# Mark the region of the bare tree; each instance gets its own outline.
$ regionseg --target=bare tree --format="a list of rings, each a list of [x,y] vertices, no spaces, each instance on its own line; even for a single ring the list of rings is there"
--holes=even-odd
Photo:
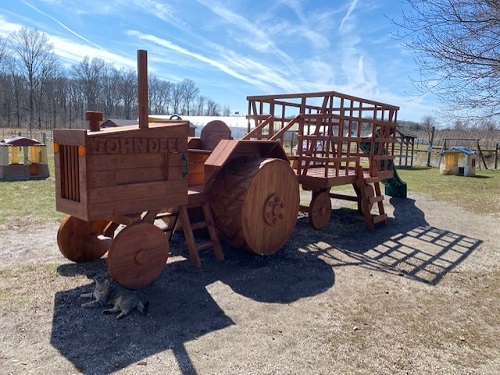
[[[103,105],[98,101],[101,95],[101,85],[104,74],[107,67],[105,61],[99,58],[94,58],[91,60],[87,55],[81,62],[72,66],[72,75],[80,89],[86,102],[87,110],[97,111],[98,110],[103,109]]]
[[[4,60],[5,59],[7,46],[5,45],[7,44],[6,39],[0,36],[0,72],[4,71],[3,70]]]
[[[205,115],[210,116],[220,116],[221,114],[220,105],[211,99],[208,99],[206,105],[206,110]]]
[[[180,82],[173,84],[172,91],[172,95],[171,95],[173,111],[174,114],[180,114],[181,112],[181,107],[182,93],[182,86]]]
[[[86,127],[84,112],[88,110],[103,110],[106,117],[131,119],[137,117],[137,77],[134,69],[117,69],[110,63],[106,63],[103,59],[86,57],[80,62],[75,64],[68,70],[63,70],[46,35],[36,30],[23,28],[6,38],[0,38],[0,126],[23,128],[28,124],[30,130],[37,124],[39,128],[53,128],[57,126],[72,128]],[[186,79],[176,84],[152,77],[150,85],[150,110],[156,114],[168,114],[173,107],[174,113],[193,114],[193,113],[218,115],[222,111],[220,104],[199,95],[199,90],[193,80]]]
[[[6,39],[0,36],[0,125],[3,117],[7,117],[7,98],[8,76],[4,73],[5,69],[6,45]]]
[[[231,116],[231,110],[230,106],[226,104],[223,108],[223,116]]]
[[[450,111],[460,116],[496,119],[500,118],[500,0],[400,0],[409,6],[409,12],[403,12],[402,20],[393,22],[403,30],[397,35],[403,38],[405,45],[415,53],[415,59],[420,71],[420,77],[415,80],[416,87],[423,92],[432,92],[438,95]]]
[[[29,125],[30,133],[34,123],[35,109],[35,103],[37,92],[42,90],[42,82],[51,75],[57,64],[57,60],[53,52],[53,46],[49,41],[46,35],[35,29],[31,29],[24,27],[18,31],[14,32],[9,35],[9,46],[16,62],[14,66],[17,70],[17,74],[24,78],[28,85],[29,95]]]
[[[172,83],[168,81],[162,80],[154,76],[149,76],[149,100],[151,109],[149,110],[154,114],[167,114],[169,110],[170,100],[171,102],[171,97]]]
[[[133,117],[137,117],[137,76],[135,70],[131,69],[127,69],[129,70],[122,71],[119,86],[120,98],[124,99],[123,100],[123,110],[125,119],[132,119]]]
[[[186,115],[191,115],[191,108],[194,104],[194,102],[199,93],[199,90],[194,81],[189,79],[184,79],[180,84],[181,93],[182,107],[182,113]]]
[[[103,104],[103,110],[105,117],[116,118],[118,113],[118,109],[121,103],[119,92],[119,82],[121,78],[120,71],[113,67],[109,67],[106,72],[102,76],[100,81],[101,91],[101,100]]]
[[[201,116],[204,115],[204,110],[206,103],[207,99],[205,96],[201,95],[200,94],[197,98],[196,107],[196,111],[195,115]]]

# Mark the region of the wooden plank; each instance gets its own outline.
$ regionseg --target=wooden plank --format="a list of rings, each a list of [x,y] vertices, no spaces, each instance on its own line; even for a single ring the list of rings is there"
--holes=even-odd
[[[91,204],[89,207],[89,220],[95,220],[108,217],[118,216],[171,207],[174,207],[187,204],[187,184],[185,191],[170,192],[168,191],[162,194],[152,195],[148,197],[144,197],[133,199],[125,199],[121,201],[107,202]]]
[[[167,155],[166,153],[168,166],[180,167],[184,167],[186,164],[186,157],[189,159],[186,153],[168,153]]]
[[[216,176],[219,171],[222,167],[227,161],[238,145],[238,140],[221,140],[218,145],[214,150],[209,157],[205,162],[205,184],[208,184],[211,179]]]
[[[109,170],[114,171],[117,167],[117,155],[87,155],[87,164],[89,173],[94,173],[94,171],[107,171]]]
[[[112,170],[107,170],[105,171],[94,171],[88,176],[86,184],[87,189],[89,189],[106,186],[115,186],[117,183],[116,172]],[[85,176],[85,173],[80,173],[80,176]]]
[[[169,194],[174,194],[183,193],[187,195],[187,181],[183,180],[175,180],[173,181],[169,181],[151,182],[122,185],[101,187],[89,189],[89,201],[91,204],[95,204],[111,202],[121,202],[131,200],[135,200],[158,196],[165,196]]]
[[[116,185],[131,184],[144,183],[151,182],[164,181],[168,179],[166,170],[162,167],[155,167],[149,168],[143,167],[145,168],[123,169],[117,169],[115,175],[114,181],[108,181],[111,183],[107,186],[111,187]]]
[[[186,177],[184,167],[168,167],[167,171],[166,172],[166,176],[167,180],[171,181],[174,180],[181,180],[186,179]]]
[[[186,139],[186,143],[189,132],[189,121],[177,121],[179,122],[165,123],[149,123],[149,128],[145,129],[141,129],[136,125],[132,125],[101,129],[99,132],[93,132],[89,134],[89,138],[101,137],[110,138],[116,137],[116,136],[128,138],[138,138],[142,137],[149,138],[177,138]]]
[[[163,153],[154,153],[150,154],[130,154],[110,155],[106,154],[100,155],[88,155],[89,172],[110,170],[125,169],[148,167],[162,167],[165,162]]]
[[[53,131],[54,143],[61,145],[84,145],[87,135],[87,131],[83,129],[54,129]]]
[[[77,202],[59,197],[56,200],[56,210],[63,213],[74,216],[85,221],[89,221],[87,207],[79,202]]]

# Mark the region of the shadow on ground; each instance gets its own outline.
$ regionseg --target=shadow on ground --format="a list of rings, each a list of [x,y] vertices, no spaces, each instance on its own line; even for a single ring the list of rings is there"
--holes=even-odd
[[[434,285],[469,256],[483,241],[430,226],[413,199],[401,199],[391,198],[390,202],[394,208],[394,219],[390,219],[388,225],[370,231],[365,228],[364,219],[355,209],[342,208],[333,210],[331,221],[325,229],[317,232],[309,227],[307,216],[300,216],[290,241],[276,254],[262,258],[224,245],[225,261],[217,263],[210,254],[202,254],[203,270],[196,269],[186,260],[169,262],[165,270],[155,282],[139,292],[151,303],[147,317],[134,312],[120,321],[102,314],[100,309],[80,309],[80,294],[91,290],[90,279],[88,286],[56,293],[51,342],[81,373],[108,374],[133,364],[140,366],[159,353],[171,350],[181,371],[186,374],[197,374],[185,347],[185,343],[217,330],[226,329],[235,324],[206,288],[216,282],[221,282],[240,295],[261,303],[290,303],[302,298],[317,295],[331,288],[335,282],[334,268],[353,266],[407,277],[416,281]],[[107,273],[105,260],[84,264],[64,264],[57,269],[62,276],[86,275],[89,279]],[[186,254],[183,235],[174,234],[171,244],[171,255]]]
[[[229,327],[235,323],[219,306],[207,289],[208,285],[220,281],[239,294],[263,303],[290,303],[304,297],[313,296],[326,291],[335,284],[333,269],[325,262],[313,256],[283,251],[268,257],[261,257],[224,246],[226,259],[223,263],[213,260],[211,254],[202,254],[203,269],[198,270],[185,260],[169,263],[163,273],[154,283],[140,291],[140,295],[150,302],[149,312],[145,317],[135,311],[120,321],[102,313],[100,309],[82,309],[79,295],[92,289],[90,280],[88,286],[55,293],[51,344],[83,373],[110,374],[131,364],[146,364],[146,359],[171,348],[182,373],[197,374],[183,344],[208,333]],[[58,272],[63,276],[84,275],[91,279],[107,272],[105,259],[84,264],[66,264],[59,267]],[[184,251],[183,236],[175,234],[172,243],[172,252]]]
[[[341,208],[333,211],[331,221],[328,227],[318,232],[311,231],[307,243],[303,245],[292,236],[292,240],[299,247],[303,246],[306,252],[313,254],[320,255],[335,267],[356,266],[403,276],[428,284],[435,285],[448,273],[465,260],[484,241],[429,225],[424,214],[415,204],[415,199],[390,198],[390,202],[394,208],[394,218],[390,218],[387,226],[381,226],[372,231],[367,230],[364,226],[364,219],[355,209]],[[308,227],[307,217],[299,218],[297,225],[298,230]]]

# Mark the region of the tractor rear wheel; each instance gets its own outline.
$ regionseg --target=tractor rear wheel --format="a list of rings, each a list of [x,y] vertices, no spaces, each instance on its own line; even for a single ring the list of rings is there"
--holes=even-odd
[[[275,158],[256,158],[238,157],[225,166],[216,178],[211,190],[211,197],[210,201],[216,224],[223,238],[235,246],[244,248],[258,254],[272,254],[279,250],[290,237],[295,227],[299,206],[300,195],[297,177],[287,161]]]

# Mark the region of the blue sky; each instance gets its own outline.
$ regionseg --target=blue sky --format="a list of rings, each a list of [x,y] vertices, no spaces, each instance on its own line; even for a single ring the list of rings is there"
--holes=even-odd
[[[433,114],[436,104],[432,96],[416,96],[410,77],[417,77],[418,73],[411,54],[401,46],[401,42],[390,37],[397,29],[387,18],[400,18],[403,5],[397,1],[366,0],[125,0],[4,0],[0,2],[0,35],[4,37],[24,26],[38,29],[46,34],[54,46],[54,50],[64,63],[70,65],[81,61],[85,56],[102,58],[118,67],[136,67],[136,51],[141,48],[148,51],[149,72],[161,78],[176,82],[188,78],[196,82],[202,94],[243,114],[247,111],[246,96],[251,95],[289,93],[332,90],[400,106],[399,120],[421,121],[424,116]]]

